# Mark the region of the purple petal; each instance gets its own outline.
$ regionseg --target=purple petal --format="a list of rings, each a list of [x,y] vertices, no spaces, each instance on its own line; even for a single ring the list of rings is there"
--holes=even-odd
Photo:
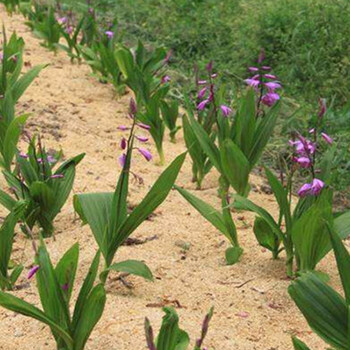
[[[161,82],[163,84],[170,82],[171,80],[170,76],[166,75],[162,77]]]
[[[222,112],[222,114],[226,117],[227,117],[232,113],[232,109],[227,106],[223,105],[221,105],[220,108]]]
[[[300,158],[296,158],[295,161],[303,168],[309,168],[311,165],[312,164],[310,159],[307,157],[298,157]]]
[[[329,144],[331,145],[333,143],[333,139],[328,135],[326,133],[322,132],[321,135],[324,140]]]
[[[314,178],[312,183],[311,185],[311,189],[310,193],[313,195],[318,195],[324,187],[325,185],[323,181],[316,178]]]
[[[264,84],[268,89],[273,91],[274,90],[280,88],[282,88],[281,84],[277,82],[268,82]]]
[[[152,154],[146,149],[142,148],[138,148],[138,150],[140,153],[141,154],[144,156],[147,161],[150,161],[152,158]]]
[[[196,83],[198,83],[198,85],[206,85],[207,83],[207,81],[205,80],[200,80]]]
[[[51,176],[51,179],[64,178],[64,174],[55,174]]]
[[[141,142],[147,142],[149,139],[148,138],[143,136],[139,136],[135,135],[136,139],[140,141]]]
[[[135,101],[132,97],[130,100],[129,107],[129,109],[131,114],[134,115],[137,113],[137,106]]]
[[[245,83],[252,87],[256,88],[260,85],[260,81],[256,79],[245,79],[245,81],[244,79]]]
[[[149,125],[142,123],[137,123],[136,125],[143,129],[148,130],[152,129],[151,128]]]
[[[262,66],[262,68],[261,66],[262,70],[268,71],[272,69],[271,68],[270,66]]]
[[[271,92],[270,92],[261,97],[263,98],[261,99],[262,103],[270,107],[274,105],[280,98],[280,97],[277,93]]]
[[[251,72],[258,72],[259,70],[259,68],[252,66],[253,67],[248,67],[248,70]]]
[[[123,125],[119,126],[116,128],[122,131],[125,131],[129,129],[127,126]]]
[[[123,137],[121,140],[120,144],[120,148],[123,150],[125,150],[127,146],[127,140]]]
[[[304,197],[310,193],[311,189],[311,184],[305,184],[299,189],[298,194],[300,197]]]
[[[265,74],[264,77],[268,79],[276,80],[277,78],[275,75],[271,74]]]
[[[32,267],[29,272],[27,278],[30,279],[36,274],[40,267],[39,265],[36,265]]]
[[[112,31],[106,31],[105,34],[107,35],[108,39],[109,39],[113,38],[114,34],[114,32]]]
[[[207,87],[205,87],[203,88],[199,91],[197,98],[201,100],[205,95],[207,91]]]
[[[320,109],[318,115],[319,118],[322,118],[325,114],[327,110],[326,101],[325,99],[321,99],[320,97],[319,101]]]
[[[119,160],[119,164],[124,168],[126,161],[126,154],[123,153],[118,159]]]
[[[205,99],[207,100],[204,100],[197,105],[197,109],[201,111],[205,109],[206,105],[209,103],[209,99]]]

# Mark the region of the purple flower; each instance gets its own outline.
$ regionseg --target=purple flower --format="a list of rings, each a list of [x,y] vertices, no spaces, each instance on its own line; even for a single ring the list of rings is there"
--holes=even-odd
[[[19,155],[21,158],[28,159],[29,157],[26,153],[20,152]]]
[[[123,137],[121,140],[120,144],[120,148],[123,150],[125,150],[127,146],[127,140]]]
[[[152,129],[151,128],[149,125],[145,124],[140,122],[141,123],[137,123],[136,125],[143,129],[148,130]]]
[[[149,161],[152,159],[152,154],[147,150],[143,148],[138,148],[139,153],[143,155],[146,160]]]
[[[71,26],[67,26],[65,30],[67,34],[72,34],[73,30],[73,27]]]
[[[313,128],[309,130],[310,135],[311,134],[314,134],[315,132],[315,128]]]
[[[325,185],[323,181],[316,178],[313,180],[311,184],[305,184],[299,189],[298,194],[300,197],[304,197],[307,195],[313,195],[315,196],[319,194],[324,187]]]
[[[324,140],[329,144],[331,145],[333,143],[333,139],[328,135],[326,133],[322,132],[321,135]]]
[[[248,67],[248,70],[251,72],[258,72],[259,70],[259,68],[252,66],[253,67]]]
[[[166,75],[162,77],[161,82],[163,84],[170,82],[171,80],[170,76]]]
[[[262,68],[261,66],[262,70],[269,71],[271,70],[271,67],[269,66],[262,66]]]
[[[277,78],[275,75],[271,74],[265,74],[264,77],[268,79],[276,80]]]
[[[114,32],[113,31],[109,31],[109,30],[104,33],[107,35],[108,39],[112,39],[114,35]]]
[[[30,279],[36,274],[40,267],[39,265],[36,265],[32,267],[29,272],[27,278]]]
[[[197,105],[197,109],[201,111],[205,109],[206,105],[211,101],[209,99],[205,99],[207,100],[204,100]]]
[[[143,136],[139,136],[135,135],[136,139],[140,141],[141,142],[147,142],[148,140],[148,138]]]
[[[199,92],[197,97],[199,98],[197,99],[202,99],[205,95],[207,91],[207,87],[202,88]]]
[[[274,91],[275,89],[282,88],[281,84],[275,81],[276,82],[268,82],[264,84],[270,91]]]
[[[47,157],[47,161],[50,163],[55,163],[56,161],[56,160],[52,155],[48,155]]]
[[[211,61],[207,64],[206,68],[209,73],[211,73],[213,68],[213,61]]]
[[[224,117],[227,117],[232,113],[232,109],[227,106],[223,105],[221,105],[220,108]]]
[[[262,103],[270,107],[274,105],[280,98],[280,97],[277,93],[271,92],[269,92],[263,96],[262,97],[261,102],[262,100]]]
[[[207,83],[207,81],[205,80],[200,80],[196,83],[199,85],[206,85]]]
[[[318,117],[321,118],[324,116],[327,110],[326,101],[325,99],[320,98],[319,101],[320,111],[319,109]]]
[[[295,161],[303,168],[309,168],[311,166],[311,162],[310,158],[306,157],[298,157],[300,158],[295,158]]]
[[[299,189],[298,194],[300,197],[304,197],[310,193],[311,188],[311,184],[305,184]]]
[[[59,17],[58,19],[57,17],[57,21],[59,24],[63,24],[67,23],[67,17]]]
[[[299,155],[307,156],[308,154],[312,154],[315,152],[316,148],[315,144],[308,140],[300,136],[299,135],[299,140],[294,141],[290,140],[289,143],[291,146],[295,147],[296,153],[301,154]]]
[[[126,155],[124,152],[120,157],[119,155],[118,161],[119,159],[119,164],[123,167],[125,166],[126,160]]]
[[[132,98],[131,97],[129,105],[129,109],[131,114],[134,115],[137,113],[137,105],[134,99]]]
[[[211,78],[214,79],[219,75],[216,73],[215,73],[211,75]]]
[[[123,125],[119,126],[116,128],[122,131],[125,131],[129,129],[127,126]]]
[[[260,81],[257,79],[249,78],[251,79],[246,79],[243,81],[247,82],[245,83],[252,87],[256,89],[257,89],[260,84]]]
[[[51,179],[64,178],[64,174],[55,174],[51,176]]]
[[[323,181],[316,178],[314,179],[313,180],[311,186],[311,194],[314,195],[318,195],[324,187],[325,185]]]

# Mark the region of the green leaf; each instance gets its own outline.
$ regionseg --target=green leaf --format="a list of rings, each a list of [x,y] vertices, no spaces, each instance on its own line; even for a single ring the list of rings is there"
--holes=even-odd
[[[112,208],[112,204],[114,193],[91,193],[89,194],[79,194],[74,196],[74,207],[76,211],[82,220],[84,224],[88,223],[100,248],[103,254],[107,259],[108,251],[108,243],[105,239],[105,234],[107,230]]]
[[[37,66],[36,66],[26,73],[13,85],[11,89],[14,102],[17,102],[24,92],[38,75],[41,71],[43,69],[49,65],[39,65]]]
[[[67,346],[68,350],[73,350],[73,341],[70,335],[59,325],[52,319],[40,310],[32,305],[8,293],[0,292],[0,305],[5,308],[12,311],[35,319],[39,321],[48,325],[58,336],[64,340]]]
[[[164,307],[163,310],[165,312],[165,316],[163,318],[162,324],[157,340],[156,344],[157,350],[186,350],[189,344],[189,338],[187,333],[179,328],[179,320],[178,316],[176,312],[173,308],[169,307]]]
[[[325,342],[339,350],[348,350],[348,308],[344,299],[328,285],[315,276],[312,272],[302,274],[302,276],[292,283],[288,290],[290,295],[306,319],[310,326]]]
[[[251,201],[248,199],[238,195],[234,195],[235,202],[234,205],[236,208],[238,204],[239,209],[248,210],[254,212],[264,219],[266,222],[271,228],[279,238],[280,240],[285,242],[285,238],[284,235],[279,226],[275,221],[273,217],[264,209],[263,208],[256,205]]]
[[[65,291],[65,295],[67,295],[67,302],[69,305],[69,302],[73,288],[77,267],[78,263],[79,251],[79,245],[80,244],[76,243],[68,250],[60,260],[56,266],[55,272],[58,282],[61,287],[65,286],[69,287],[67,291]]]
[[[327,232],[326,223],[328,222],[332,224],[332,209],[325,196],[321,196],[317,200],[299,219],[294,221],[291,236],[295,247],[296,253],[300,261],[299,268],[301,271],[312,270],[316,267],[317,263],[328,253],[330,246],[330,240]]]
[[[232,265],[238,262],[240,258],[243,253],[243,249],[241,247],[237,246],[233,247],[231,247],[227,248],[226,253],[225,251],[226,261],[228,265]]]
[[[231,186],[235,189],[237,193],[243,196],[247,195],[248,182],[250,170],[250,166],[248,160],[239,148],[232,140],[226,139],[223,144],[220,150],[221,154],[221,163],[223,172],[230,183]]]
[[[12,161],[15,154],[16,154],[18,141],[23,127],[29,115],[21,115],[13,120],[8,127],[6,133],[3,143],[3,147],[2,151],[4,162],[4,167],[10,171]]]
[[[119,272],[123,272],[139,276],[151,281],[153,281],[153,276],[151,271],[148,267],[147,265],[140,261],[134,260],[128,260],[121,262],[112,264],[108,269],[109,270],[117,271]]]
[[[70,318],[68,305],[64,297],[62,287],[59,283],[54,269],[48,253],[42,240],[36,256],[36,264],[39,265],[39,269],[36,274],[37,284],[41,302],[46,315],[53,319],[60,326],[65,329],[69,329]]]
[[[11,196],[4,192],[5,191],[0,190],[0,204],[10,211],[11,211],[15,204],[16,204],[16,200],[11,197]]]
[[[85,302],[82,308],[81,314],[74,330],[73,338],[74,340],[74,350],[83,350],[86,343],[93,329],[100,319],[103,313],[106,301],[106,293],[103,284],[99,284],[94,287]]]
[[[100,259],[101,254],[99,250],[95,256],[92,262],[88,272],[85,278],[82,286],[80,290],[78,298],[75,305],[73,317],[72,328],[74,330],[81,316],[83,308],[89,295],[92,288],[97,275]]]
[[[206,219],[216,228],[222,233],[229,239],[231,240],[226,228],[223,218],[222,214],[210,205],[205,202],[192,194],[186,190],[175,185],[174,187],[193,207]]]
[[[109,250],[109,258],[111,262],[116,250],[133,231],[165,200],[174,184],[186,157],[186,153],[183,153],[176,158],[165,170],[160,176],[140,204],[133,210],[124,223],[115,237],[113,242],[111,242]]]
[[[334,229],[342,239],[346,239],[350,234],[350,210],[340,215],[334,219]]]
[[[350,305],[350,255],[345,247],[342,242],[338,234],[327,225],[328,232],[330,236],[332,245],[333,247],[338,269],[342,283],[345,295],[346,300],[348,305]]]
[[[253,230],[256,238],[260,245],[273,252],[277,254],[279,248],[280,242],[279,238],[277,237],[275,233],[267,222],[261,217],[256,217],[255,220]]]
[[[292,338],[294,349],[297,350],[310,350],[310,348],[303,342],[298,339],[299,338],[294,337]]]

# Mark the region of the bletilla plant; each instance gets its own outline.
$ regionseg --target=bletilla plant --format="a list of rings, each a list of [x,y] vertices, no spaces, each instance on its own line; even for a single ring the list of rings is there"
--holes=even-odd
[[[125,85],[122,81],[121,71],[118,66],[116,53],[118,49],[116,45],[120,40],[117,30],[117,24],[111,26],[106,30],[101,33],[88,33],[84,36],[88,39],[90,35],[96,39],[87,46],[80,45],[79,47],[86,62],[91,68],[93,72],[99,79],[102,83],[111,83],[114,87],[119,95],[125,94]]]
[[[217,89],[214,83],[216,75],[213,71],[213,66],[211,62],[206,67],[208,75],[208,80],[197,80],[197,84],[201,86],[198,96],[199,102],[196,109],[200,112],[207,110],[203,117],[199,112],[197,119],[192,112],[188,113],[188,125],[185,118],[184,128],[186,144],[193,160],[194,177],[199,185],[205,174],[210,168],[211,164],[217,169],[220,175],[219,182],[219,192],[222,208],[221,213],[184,189],[176,188],[201,214],[228,238],[232,246],[226,250],[226,259],[228,264],[235,264],[243,253],[238,241],[237,232],[231,213],[229,191],[231,187],[242,196],[247,196],[250,190],[249,181],[249,175],[252,169],[259,159],[273,131],[277,118],[278,104],[267,110],[256,109],[256,98],[254,89],[249,89],[246,95],[242,97],[238,111],[234,114],[232,108],[225,103],[226,92],[224,87]],[[209,158],[202,157],[201,152]],[[215,133],[211,131],[215,127]]]
[[[349,317],[350,305],[350,255],[341,240],[338,233],[328,227],[328,232],[334,252],[343,288],[344,293],[341,295],[316,275],[311,272],[303,274],[295,281],[291,285],[288,290],[290,295],[306,319],[313,331],[335,350],[348,350],[350,342],[350,321]],[[298,339],[294,339],[294,346],[296,350],[310,350],[307,346]]]
[[[322,102],[320,112],[312,120],[314,127],[310,130],[311,140],[296,132],[294,139],[289,142],[292,149],[292,156],[286,162],[286,170],[282,169],[279,180],[270,170],[265,169],[267,179],[279,206],[279,216],[277,221],[263,208],[255,204],[251,201],[239,195],[235,195],[235,207],[252,211],[258,215],[254,224],[254,232],[259,244],[272,252],[274,258],[277,258],[282,249],[286,251],[287,276],[293,276],[293,262],[295,258],[298,272],[314,270],[317,264],[329,251],[331,247],[325,224],[331,225],[343,239],[349,234],[350,222],[350,212],[334,216],[332,212],[332,199],[333,195],[331,187],[333,154],[336,148],[331,138],[322,131],[323,123],[322,118],[325,112],[325,106]],[[298,170],[309,180],[298,189],[299,198],[295,207],[293,203],[293,180]],[[284,248],[279,248],[281,243]]]
[[[20,2],[19,0],[2,0],[1,3],[3,3],[6,9],[7,13],[11,15],[17,11],[19,6]]]
[[[151,125],[150,133],[155,143],[160,159],[160,164],[164,164],[164,158],[163,143],[165,127],[166,125],[169,129],[173,139],[178,129],[176,123],[178,107],[175,101],[168,105],[167,98],[170,88],[169,84],[170,78],[166,73],[166,68],[169,61],[171,53],[167,53],[164,49],[158,48],[151,53],[147,52],[142,43],[140,41],[134,53],[126,47],[122,47],[117,50],[116,54],[118,65],[122,73],[125,84],[134,92],[138,108],[138,118],[144,123]]]
[[[149,130],[149,126],[138,121],[135,101],[131,100],[130,107],[130,115],[132,122],[128,139],[123,137],[120,144],[123,152],[119,159],[122,169],[114,193],[92,193],[75,195],[74,200],[75,209],[84,223],[88,223],[103,255],[105,260],[105,270],[101,275],[101,280],[105,282],[110,270],[125,272],[141,276],[147,279],[152,279],[152,274],[146,265],[140,261],[130,260],[112,264],[116,252],[123,243],[147,218],[166,198],[172,188],[185,159],[185,153],[177,157],[159,177],[143,200],[135,207],[131,213],[128,213],[127,199],[129,184],[129,178],[131,174],[137,181],[142,182],[142,178],[132,171],[131,165],[133,157],[133,151],[136,149],[148,162],[152,157],[151,153],[146,149],[137,143],[143,143],[147,141],[147,137],[135,133],[139,130]],[[128,130],[127,126],[120,126],[119,130]]]
[[[12,290],[18,278],[23,270],[23,265],[19,264],[15,264],[11,260],[11,256],[13,244],[15,227],[18,220],[23,216],[26,205],[27,204],[23,201],[17,203],[14,207],[11,212],[5,219],[0,229],[0,250],[1,254],[0,259],[0,287],[3,291],[5,289]]]
[[[3,47],[0,56],[0,96],[1,94],[0,105],[0,166],[10,172],[12,161],[16,153],[17,145],[22,129],[27,119],[28,115],[21,115],[15,118],[15,109],[16,103],[44,67],[46,65],[40,65],[33,68],[23,74],[22,70],[23,66],[23,55],[24,43],[23,39],[18,37],[14,32],[8,42],[5,31],[3,27]]]
[[[12,197],[4,191],[0,191],[0,203],[7,209],[11,211],[18,201],[26,201],[28,205],[22,220],[26,223],[23,227],[23,231],[27,233],[27,225],[31,230],[36,223],[42,228],[44,237],[51,236],[54,232],[53,221],[65,203],[72,189],[76,171],[76,167],[83,158],[85,154],[81,154],[64,162],[55,169],[55,167],[60,157],[60,154],[50,155],[42,145],[40,139],[33,138],[29,138],[28,153],[17,153],[16,167],[13,173],[9,171],[5,170],[4,175],[7,182],[13,195]]]
[[[83,350],[88,339],[92,331],[102,315],[106,300],[106,294],[103,284],[94,285],[98,270],[100,255],[99,251],[96,255],[82,285],[72,314],[71,315],[70,302],[75,280],[78,264],[79,248],[78,244],[73,245],[63,256],[54,268],[43,241],[42,240],[35,256],[35,264],[29,272],[28,277],[30,280],[35,274],[42,308],[42,310],[27,302],[8,293],[0,292],[0,305],[5,308],[12,311],[37,320],[50,327],[51,332],[56,342],[58,350]]]
[[[170,307],[164,307],[163,310],[165,313],[159,333],[155,341],[152,327],[147,317],[145,320],[145,329],[147,346],[149,350],[187,350],[189,346],[190,340],[189,335],[183,330],[179,328],[179,318],[175,310]],[[203,350],[207,348],[202,348],[203,343],[208,331],[210,321],[213,314],[213,309],[212,307],[205,317],[202,325],[201,336],[195,342],[194,350]]]

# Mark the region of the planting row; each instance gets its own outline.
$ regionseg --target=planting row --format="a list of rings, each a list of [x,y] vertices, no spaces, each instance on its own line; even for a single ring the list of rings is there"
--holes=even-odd
[[[140,41],[136,48],[130,48],[123,42],[116,23],[101,17],[88,5],[83,13],[76,13],[60,2],[51,5],[33,1],[3,1],[9,12],[20,11],[25,17],[28,25],[49,50],[65,50],[72,60],[85,61],[102,83],[111,83],[120,95],[128,88],[134,93],[129,106],[130,124],[115,126],[126,133],[120,141],[120,173],[114,192],[76,194],[73,199],[75,209],[83,224],[89,225],[99,248],[81,288],[72,315],[69,308],[78,262],[79,248],[77,244],[67,251],[54,268],[42,238],[54,236],[54,220],[67,200],[73,186],[76,168],[84,157],[83,153],[61,163],[62,152],[47,152],[39,134],[32,136],[24,129],[28,115],[16,116],[16,102],[45,66],[38,66],[22,74],[24,42],[14,32],[8,40],[4,29],[0,82],[0,164],[8,187],[0,190],[0,202],[9,212],[0,230],[0,288],[12,291],[23,269],[23,265],[14,265],[11,256],[16,224],[33,245],[34,264],[27,278],[36,277],[42,310],[4,291],[0,293],[0,305],[49,325],[59,349],[83,349],[94,327],[102,315],[106,299],[105,284],[110,273],[114,271],[137,275],[149,280],[153,279],[152,272],[143,262],[132,260],[115,262],[114,258],[120,246],[166,198],[173,188],[219,231],[227,238],[231,245],[225,252],[227,265],[238,263],[243,252],[231,211],[248,210],[256,214],[253,230],[258,243],[270,251],[274,260],[284,251],[286,258],[286,275],[294,280],[289,289],[290,294],[314,331],[335,349],[347,349],[350,342],[349,322],[350,288],[350,257],[341,241],[350,235],[350,212],[339,213],[333,211],[333,192],[334,156],[337,145],[327,133],[324,117],[327,112],[326,103],[321,98],[319,110],[310,116],[308,130],[295,130],[290,138],[288,154],[282,155],[279,175],[265,167],[266,177],[279,207],[279,218],[272,217],[267,210],[248,199],[250,191],[249,176],[258,162],[272,134],[283,103],[280,93],[282,85],[266,63],[264,51],[260,52],[256,66],[249,67],[250,77],[245,80],[246,90],[243,95],[234,95],[228,86],[215,82],[219,73],[211,61],[202,72],[195,68],[193,89],[178,100],[171,89],[171,79],[167,70],[172,58],[171,52],[161,48],[149,52]],[[127,206],[130,175],[143,182],[132,170],[136,152],[147,161],[153,160],[147,145],[151,137],[158,152],[160,165],[165,162],[164,135],[167,128],[172,142],[176,142],[176,134],[182,128],[187,152],[176,157],[159,177],[142,201],[129,213]],[[188,334],[178,328],[178,318],[174,310],[166,308],[162,328],[155,342],[148,319],[145,324],[148,349],[153,350],[187,349],[189,343]],[[217,210],[186,189],[174,184],[187,155],[192,159],[192,179],[199,191],[206,175],[214,168],[218,171],[218,195],[222,204]],[[317,265],[333,248],[345,293],[345,299],[326,284],[328,276],[316,270]],[[200,350],[212,315],[212,309],[203,322],[201,337],[196,341],[195,349]],[[26,151],[17,148],[20,136],[29,145]],[[299,339],[293,339],[295,349],[308,349]],[[296,175],[306,181],[302,186],[295,184]],[[184,111],[181,124],[179,118],[180,102]],[[99,271],[101,257],[105,267]]]

